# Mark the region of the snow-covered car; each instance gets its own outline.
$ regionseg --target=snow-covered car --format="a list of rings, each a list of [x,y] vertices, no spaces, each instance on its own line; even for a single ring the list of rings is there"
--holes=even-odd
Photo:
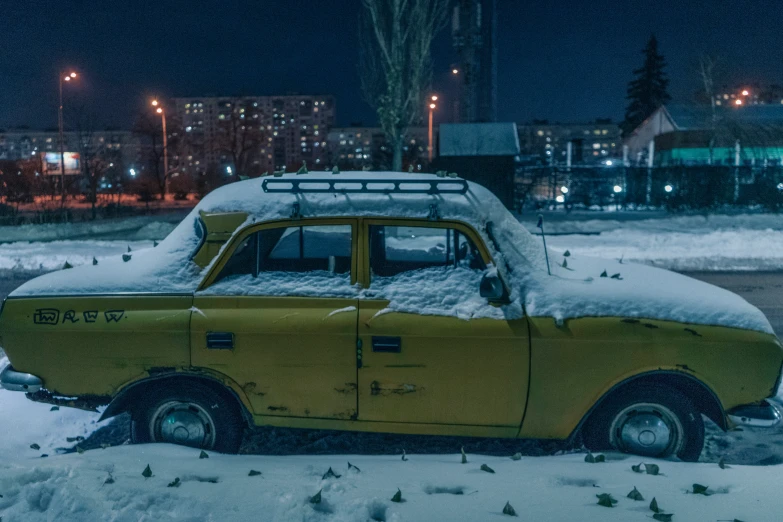
[[[3,388],[27,392],[33,400],[88,409],[105,406],[103,419],[129,411],[135,442],[170,442],[227,452],[238,451],[244,428],[250,425],[449,435],[565,439],[581,436],[587,447],[697,460],[704,444],[704,415],[725,430],[738,423],[774,426],[780,416],[766,398],[776,393],[783,362],[783,350],[764,314],[734,294],[678,274],[640,265],[547,251],[487,189],[458,178],[430,175],[356,172],[285,175],[238,182],[213,191],[157,248],[125,254],[122,258],[47,274],[23,285],[7,298],[0,319],[1,344],[11,361],[0,377]]]

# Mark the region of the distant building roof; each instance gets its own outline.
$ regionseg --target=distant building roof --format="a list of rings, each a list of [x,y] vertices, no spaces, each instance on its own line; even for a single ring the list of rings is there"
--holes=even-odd
[[[772,124],[783,125],[783,104],[779,105],[753,105],[742,107],[716,107],[716,115],[718,119],[727,122],[734,122],[738,124],[746,124],[767,125]],[[711,120],[711,109],[707,106],[672,104],[663,108],[668,114],[673,124],[677,130],[694,130],[708,128]]]
[[[472,124],[440,124],[439,145],[440,156],[515,156],[519,154],[520,148],[516,123],[474,123]]]

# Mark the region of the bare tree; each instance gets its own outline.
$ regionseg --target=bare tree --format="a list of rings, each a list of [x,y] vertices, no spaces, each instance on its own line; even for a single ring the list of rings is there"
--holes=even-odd
[[[714,70],[718,61],[717,58],[708,54],[704,54],[699,57],[699,65],[698,72],[703,86],[705,98],[709,100],[710,106],[710,121],[708,125],[711,135],[709,141],[709,164],[712,165],[714,161],[714,151],[716,136],[716,127],[718,118],[716,107],[716,101],[714,85]]]
[[[435,36],[446,24],[450,0],[362,0],[363,8],[360,18],[360,57],[359,64],[362,89],[368,103],[377,111],[380,123],[393,150],[392,170],[402,171],[402,158],[406,129],[416,123],[421,116],[423,108],[423,94],[431,80],[431,44]]]
[[[223,107],[219,108],[220,121],[217,148],[219,153],[231,161],[235,172],[236,176],[248,176],[253,160],[258,158],[265,133],[261,128],[257,117],[259,109],[250,101],[237,98],[230,101],[226,101]]]

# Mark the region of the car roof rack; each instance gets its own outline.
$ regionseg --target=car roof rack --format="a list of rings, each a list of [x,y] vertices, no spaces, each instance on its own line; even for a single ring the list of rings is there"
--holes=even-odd
[[[428,194],[432,195],[443,194],[466,194],[469,189],[468,181],[454,178],[433,180],[411,179],[283,179],[267,179],[262,182],[262,190],[267,193],[369,193],[392,194]]]

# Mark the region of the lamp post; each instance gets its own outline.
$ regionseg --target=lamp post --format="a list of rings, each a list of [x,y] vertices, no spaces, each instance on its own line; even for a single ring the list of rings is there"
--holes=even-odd
[[[433,95],[430,97],[429,112],[428,141],[429,141],[428,152],[428,161],[431,163],[433,159],[433,121],[434,111],[437,107],[435,102],[439,99],[437,95]]]
[[[163,196],[164,202],[168,189],[169,180],[168,176],[169,172],[168,156],[167,135],[166,118],[165,111],[156,98],[151,103],[152,107],[156,107],[156,112],[161,115],[162,121],[163,143],[164,174],[164,192]]]
[[[69,82],[76,78],[77,74],[73,72],[68,73],[64,71],[60,71],[59,76],[59,105],[58,116],[59,140],[61,171],[61,202],[63,206],[66,198],[65,181],[64,154],[64,129],[63,106],[63,82]]]

